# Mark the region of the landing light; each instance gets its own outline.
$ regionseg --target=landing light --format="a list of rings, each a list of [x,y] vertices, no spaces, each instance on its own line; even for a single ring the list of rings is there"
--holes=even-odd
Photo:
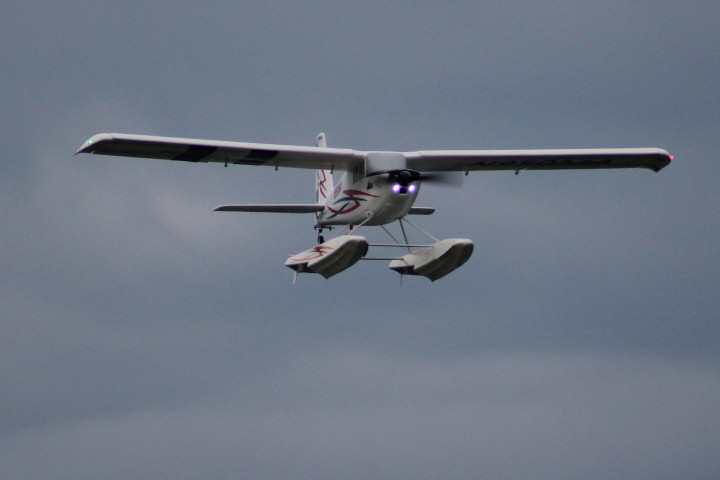
[[[416,185],[412,184],[408,186],[408,192],[412,194],[413,193],[416,191]]]
[[[392,186],[392,191],[395,193],[399,193],[401,189],[401,185],[398,183],[397,183]]]

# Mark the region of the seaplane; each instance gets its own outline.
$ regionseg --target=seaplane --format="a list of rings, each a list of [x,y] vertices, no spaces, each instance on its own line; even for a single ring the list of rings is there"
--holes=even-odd
[[[325,133],[318,134],[314,146],[297,146],[181,138],[115,133],[100,133],[89,138],[76,153],[118,156],[230,165],[268,166],[275,168],[298,168],[315,170],[315,204],[242,204],[217,206],[214,211],[304,214],[315,214],[316,245],[287,259],[285,265],[294,271],[295,281],[298,273],[316,273],[327,279],[349,268],[361,260],[389,260],[389,268],[401,275],[423,276],[434,282],[466,263],[472,254],[474,246],[472,240],[464,238],[438,239],[410,221],[408,216],[433,214],[434,208],[414,206],[422,183],[436,181],[453,183],[447,175],[467,175],[471,172],[504,170],[516,172],[538,170],[644,168],[658,173],[674,159],[666,150],[659,148],[546,149],[518,150],[434,150],[405,152],[383,151],[363,151],[328,147]],[[379,226],[389,235],[388,243],[370,243],[366,237],[357,234],[360,227]],[[370,247],[399,248],[401,254],[382,257],[367,256]],[[412,226],[430,239],[424,243],[409,241],[405,224]],[[394,222],[399,222],[402,239],[391,233],[385,226]],[[339,231],[326,241],[323,232],[337,227]]]

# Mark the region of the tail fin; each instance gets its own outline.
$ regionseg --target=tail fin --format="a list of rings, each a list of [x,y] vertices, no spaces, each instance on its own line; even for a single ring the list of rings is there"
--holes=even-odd
[[[315,177],[315,203],[321,205],[325,205],[334,188],[334,184],[331,170],[317,170]],[[327,148],[327,143],[325,133],[319,133],[316,139],[316,147],[321,148]]]

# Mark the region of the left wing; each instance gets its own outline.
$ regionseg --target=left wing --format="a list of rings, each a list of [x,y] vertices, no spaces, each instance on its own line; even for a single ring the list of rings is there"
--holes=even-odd
[[[152,136],[110,133],[103,133],[92,136],[76,153],[84,153],[196,162],[215,162],[227,164],[262,165],[281,167],[316,169],[350,169],[364,162],[365,153],[347,149],[278,145]]]
[[[647,168],[657,172],[669,164],[673,157],[666,151],[658,148],[612,148],[608,149],[549,149],[527,150],[458,150],[406,152],[407,168],[421,172],[438,171],[448,171],[521,170],[588,169],[623,168]]]

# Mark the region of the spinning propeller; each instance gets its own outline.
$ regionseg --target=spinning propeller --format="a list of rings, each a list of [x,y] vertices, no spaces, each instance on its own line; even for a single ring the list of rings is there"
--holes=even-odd
[[[397,193],[403,188],[407,188],[412,187],[412,182],[420,181],[424,183],[431,183],[448,187],[461,187],[463,180],[461,174],[454,172],[428,172],[422,173],[417,171],[406,169],[401,170],[396,170],[373,173],[378,174],[386,173],[389,174],[389,180],[399,186],[397,192],[394,185],[393,190]],[[413,191],[408,192],[413,194]]]

